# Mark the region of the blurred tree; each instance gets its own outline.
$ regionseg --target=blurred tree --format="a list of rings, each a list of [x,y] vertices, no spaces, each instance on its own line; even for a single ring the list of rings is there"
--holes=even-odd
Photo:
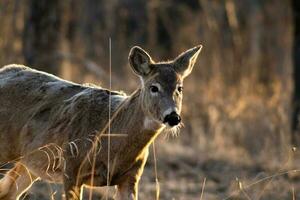
[[[25,11],[26,15],[24,24],[23,47],[23,52],[26,64],[40,70],[55,74],[59,73],[60,60],[59,51],[61,42],[61,32],[62,8],[62,1],[58,0],[29,0]]]
[[[300,138],[298,134],[299,130],[299,124],[300,104],[300,1],[298,0],[293,0],[292,3],[293,10],[294,30],[294,42],[293,51],[294,71],[293,73],[294,83],[293,105],[292,126],[293,135],[292,138],[292,143],[298,143],[299,138]]]

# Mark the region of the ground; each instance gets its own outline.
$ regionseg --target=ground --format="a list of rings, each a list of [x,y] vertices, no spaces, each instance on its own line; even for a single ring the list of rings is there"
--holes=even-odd
[[[300,157],[296,149],[291,149],[290,153],[286,156],[286,160],[272,166],[261,163],[250,162],[242,157],[236,158],[230,158],[220,155],[213,155],[212,152],[199,151],[192,145],[183,144],[177,141],[181,139],[179,138],[167,140],[160,138],[156,143],[157,171],[157,175],[159,183],[159,199],[164,200],[238,200],[242,199],[249,200],[292,200],[300,198],[300,173],[297,168]],[[144,200],[151,200],[156,199],[158,188],[155,179],[155,175],[153,153],[151,153],[146,167],[140,183],[139,195],[139,199]],[[42,182],[36,182],[25,199],[35,199],[44,200],[53,198],[57,200],[61,199],[61,186]],[[98,190],[96,190],[94,199],[97,199]]]

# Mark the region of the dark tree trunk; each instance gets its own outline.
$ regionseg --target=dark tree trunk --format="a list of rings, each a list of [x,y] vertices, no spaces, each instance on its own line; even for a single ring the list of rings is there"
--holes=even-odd
[[[23,44],[23,52],[26,64],[36,69],[42,70],[54,74],[59,74],[60,62],[61,59],[59,55],[61,35],[62,7],[62,0],[28,0],[28,6],[26,12],[24,27]]]
[[[292,128],[293,134],[292,139],[292,143],[299,143],[299,128],[300,100],[300,1],[298,0],[293,0],[293,6],[292,4],[293,9],[294,31],[294,41],[293,52],[294,70],[293,74],[294,84],[293,109],[292,122]]]

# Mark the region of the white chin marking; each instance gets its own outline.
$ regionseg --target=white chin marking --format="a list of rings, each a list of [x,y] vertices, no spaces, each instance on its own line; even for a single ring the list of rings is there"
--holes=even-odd
[[[144,120],[144,124],[142,125],[144,125],[144,129],[149,130],[154,130],[158,129],[162,126],[164,125],[159,122],[153,119],[151,119],[148,117],[147,116]]]
[[[173,125],[173,127],[168,124],[170,123],[164,123],[164,124],[168,130],[169,129],[170,129],[174,127]]]

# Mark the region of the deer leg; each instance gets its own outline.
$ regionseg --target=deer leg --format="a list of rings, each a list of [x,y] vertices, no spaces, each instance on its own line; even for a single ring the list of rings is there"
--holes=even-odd
[[[67,200],[79,200],[83,198],[81,198],[82,192],[81,193],[82,186],[82,180],[78,177],[76,172],[78,171],[76,167],[75,166],[75,170],[72,165],[67,165],[66,169],[64,173],[63,184],[64,184],[65,198]]]
[[[116,198],[116,200],[137,200],[137,194],[138,188],[137,190],[138,182],[135,182],[127,181],[120,184],[119,184],[117,188],[118,188]]]
[[[132,169],[127,172],[128,173],[123,176],[126,177],[126,178],[117,185],[117,192],[116,199],[119,200],[138,200],[138,187],[139,181],[144,169],[145,164],[147,160],[149,152],[148,153],[148,149],[147,148],[140,160],[138,160],[132,168]]]
[[[136,171],[136,169],[129,173],[125,179],[117,185],[117,189],[116,200],[138,200],[138,185],[140,178],[140,174],[142,172],[143,168],[139,168],[141,169]],[[140,173],[136,173],[137,172],[138,172]]]
[[[25,166],[20,163],[16,163],[14,167],[6,173],[4,177],[0,180],[0,200],[14,200],[19,199],[20,196],[29,189],[32,184],[37,180],[37,177],[32,174],[31,173]]]
[[[65,194],[66,200],[81,200],[81,187],[77,186],[76,185],[69,182],[65,182],[64,185]]]

